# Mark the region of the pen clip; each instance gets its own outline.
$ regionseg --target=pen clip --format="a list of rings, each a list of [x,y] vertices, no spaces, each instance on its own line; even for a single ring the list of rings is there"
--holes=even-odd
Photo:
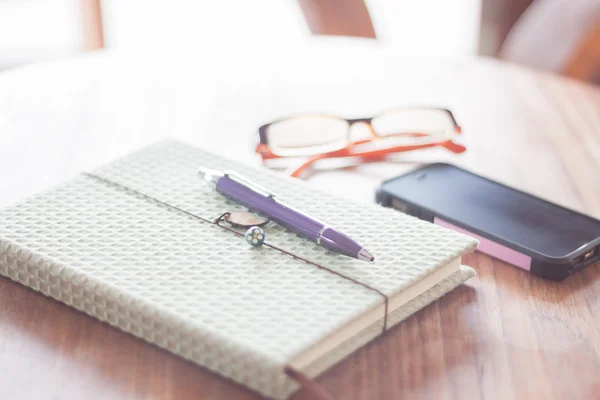
[[[251,181],[247,178],[234,172],[225,172],[224,175],[230,179],[249,188],[258,193],[268,198],[274,198],[276,195],[269,190]]]

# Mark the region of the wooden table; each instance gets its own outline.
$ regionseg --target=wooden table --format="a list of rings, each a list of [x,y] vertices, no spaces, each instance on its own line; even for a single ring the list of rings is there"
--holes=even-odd
[[[315,110],[350,116],[368,115],[401,104],[434,104],[452,108],[463,127],[468,152],[459,157],[438,150],[402,155],[389,162],[314,174],[309,181],[342,195],[372,202],[377,183],[420,163],[435,160],[451,161],[484,175],[599,218],[600,212],[600,91],[593,87],[490,60],[426,61],[410,62],[365,43],[340,44],[325,41],[306,49],[279,49],[276,58],[244,49],[209,59],[166,62],[150,57],[135,58],[108,51],[76,60],[34,66],[0,74],[0,202],[5,205],[167,134],[251,162],[255,128],[261,123],[293,112]],[[596,264],[560,283],[546,281],[482,254],[472,254],[463,261],[477,270],[477,276],[324,373],[318,380],[339,399],[591,399],[600,397],[600,265]],[[259,399],[258,395],[6,279],[0,278],[0,398],[52,398]],[[300,392],[293,399],[308,399],[308,394]]]

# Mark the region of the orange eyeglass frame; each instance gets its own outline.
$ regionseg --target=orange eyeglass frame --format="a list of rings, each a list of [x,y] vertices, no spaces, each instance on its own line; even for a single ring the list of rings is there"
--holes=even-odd
[[[440,146],[454,153],[461,153],[465,151],[466,147],[451,140],[454,136],[460,134],[462,130],[450,110],[441,108],[429,108],[437,111],[441,111],[447,113],[453,125],[453,134],[446,139],[435,142],[396,146],[365,151],[357,150],[356,147],[363,144],[373,142],[384,138],[376,133],[372,125],[372,120],[377,117],[348,119],[325,115],[325,117],[333,118],[344,120],[348,123],[348,135],[353,124],[364,124],[368,126],[371,137],[366,139],[351,141],[349,135],[347,145],[340,149],[319,154],[307,155],[307,159],[302,164],[291,171],[290,175],[293,177],[298,177],[310,166],[316,161],[330,158],[359,157],[366,161],[378,161],[393,153],[397,153]],[[270,125],[293,118],[314,116],[318,114],[306,114],[300,116],[281,119],[261,126],[259,130],[260,141],[255,150],[261,157],[263,161],[286,158],[290,158],[290,155],[280,155],[274,153],[268,143],[267,132]],[[428,133],[412,132],[385,136],[385,138],[402,136],[407,137],[436,137]],[[398,111],[406,111],[411,109],[402,109]],[[420,108],[416,110],[421,110],[424,108]]]

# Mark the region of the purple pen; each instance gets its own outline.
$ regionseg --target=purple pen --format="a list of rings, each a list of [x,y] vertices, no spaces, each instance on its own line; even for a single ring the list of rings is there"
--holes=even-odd
[[[311,240],[332,251],[357,259],[370,262],[374,261],[374,257],[358,243],[346,235],[323,223],[277,201],[274,194],[235,173],[215,171],[201,167],[199,173],[205,180],[214,184],[218,192],[234,201],[247,207],[251,210],[266,217],[284,227]]]

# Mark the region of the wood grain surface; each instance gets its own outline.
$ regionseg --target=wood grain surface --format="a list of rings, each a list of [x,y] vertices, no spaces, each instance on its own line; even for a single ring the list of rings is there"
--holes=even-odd
[[[399,55],[359,41],[338,43],[327,40],[299,49],[278,49],[277,58],[240,49],[208,59],[167,61],[151,56],[132,57],[114,52],[102,52],[73,60],[37,65],[0,74],[0,204],[6,205],[159,138],[171,136],[253,163],[254,128],[264,122],[301,111],[320,111],[352,117],[367,116],[400,104],[430,104],[452,108],[463,129],[468,152],[458,157],[440,149],[401,155],[385,162],[311,174],[306,178],[315,185],[360,201],[373,201],[375,189],[381,181],[425,162],[448,160],[480,174],[600,218],[600,91],[590,86],[487,59],[407,61]],[[600,269],[598,262],[560,283],[546,281],[479,253],[466,256],[463,263],[474,267],[478,274],[466,284],[412,316],[324,373],[318,381],[340,399],[596,399],[600,392]],[[9,280],[0,277],[0,399],[261,399],[258,395],[190,363],[73,310]],[[292,399],[309,399],[308,394],[299,391]]]

